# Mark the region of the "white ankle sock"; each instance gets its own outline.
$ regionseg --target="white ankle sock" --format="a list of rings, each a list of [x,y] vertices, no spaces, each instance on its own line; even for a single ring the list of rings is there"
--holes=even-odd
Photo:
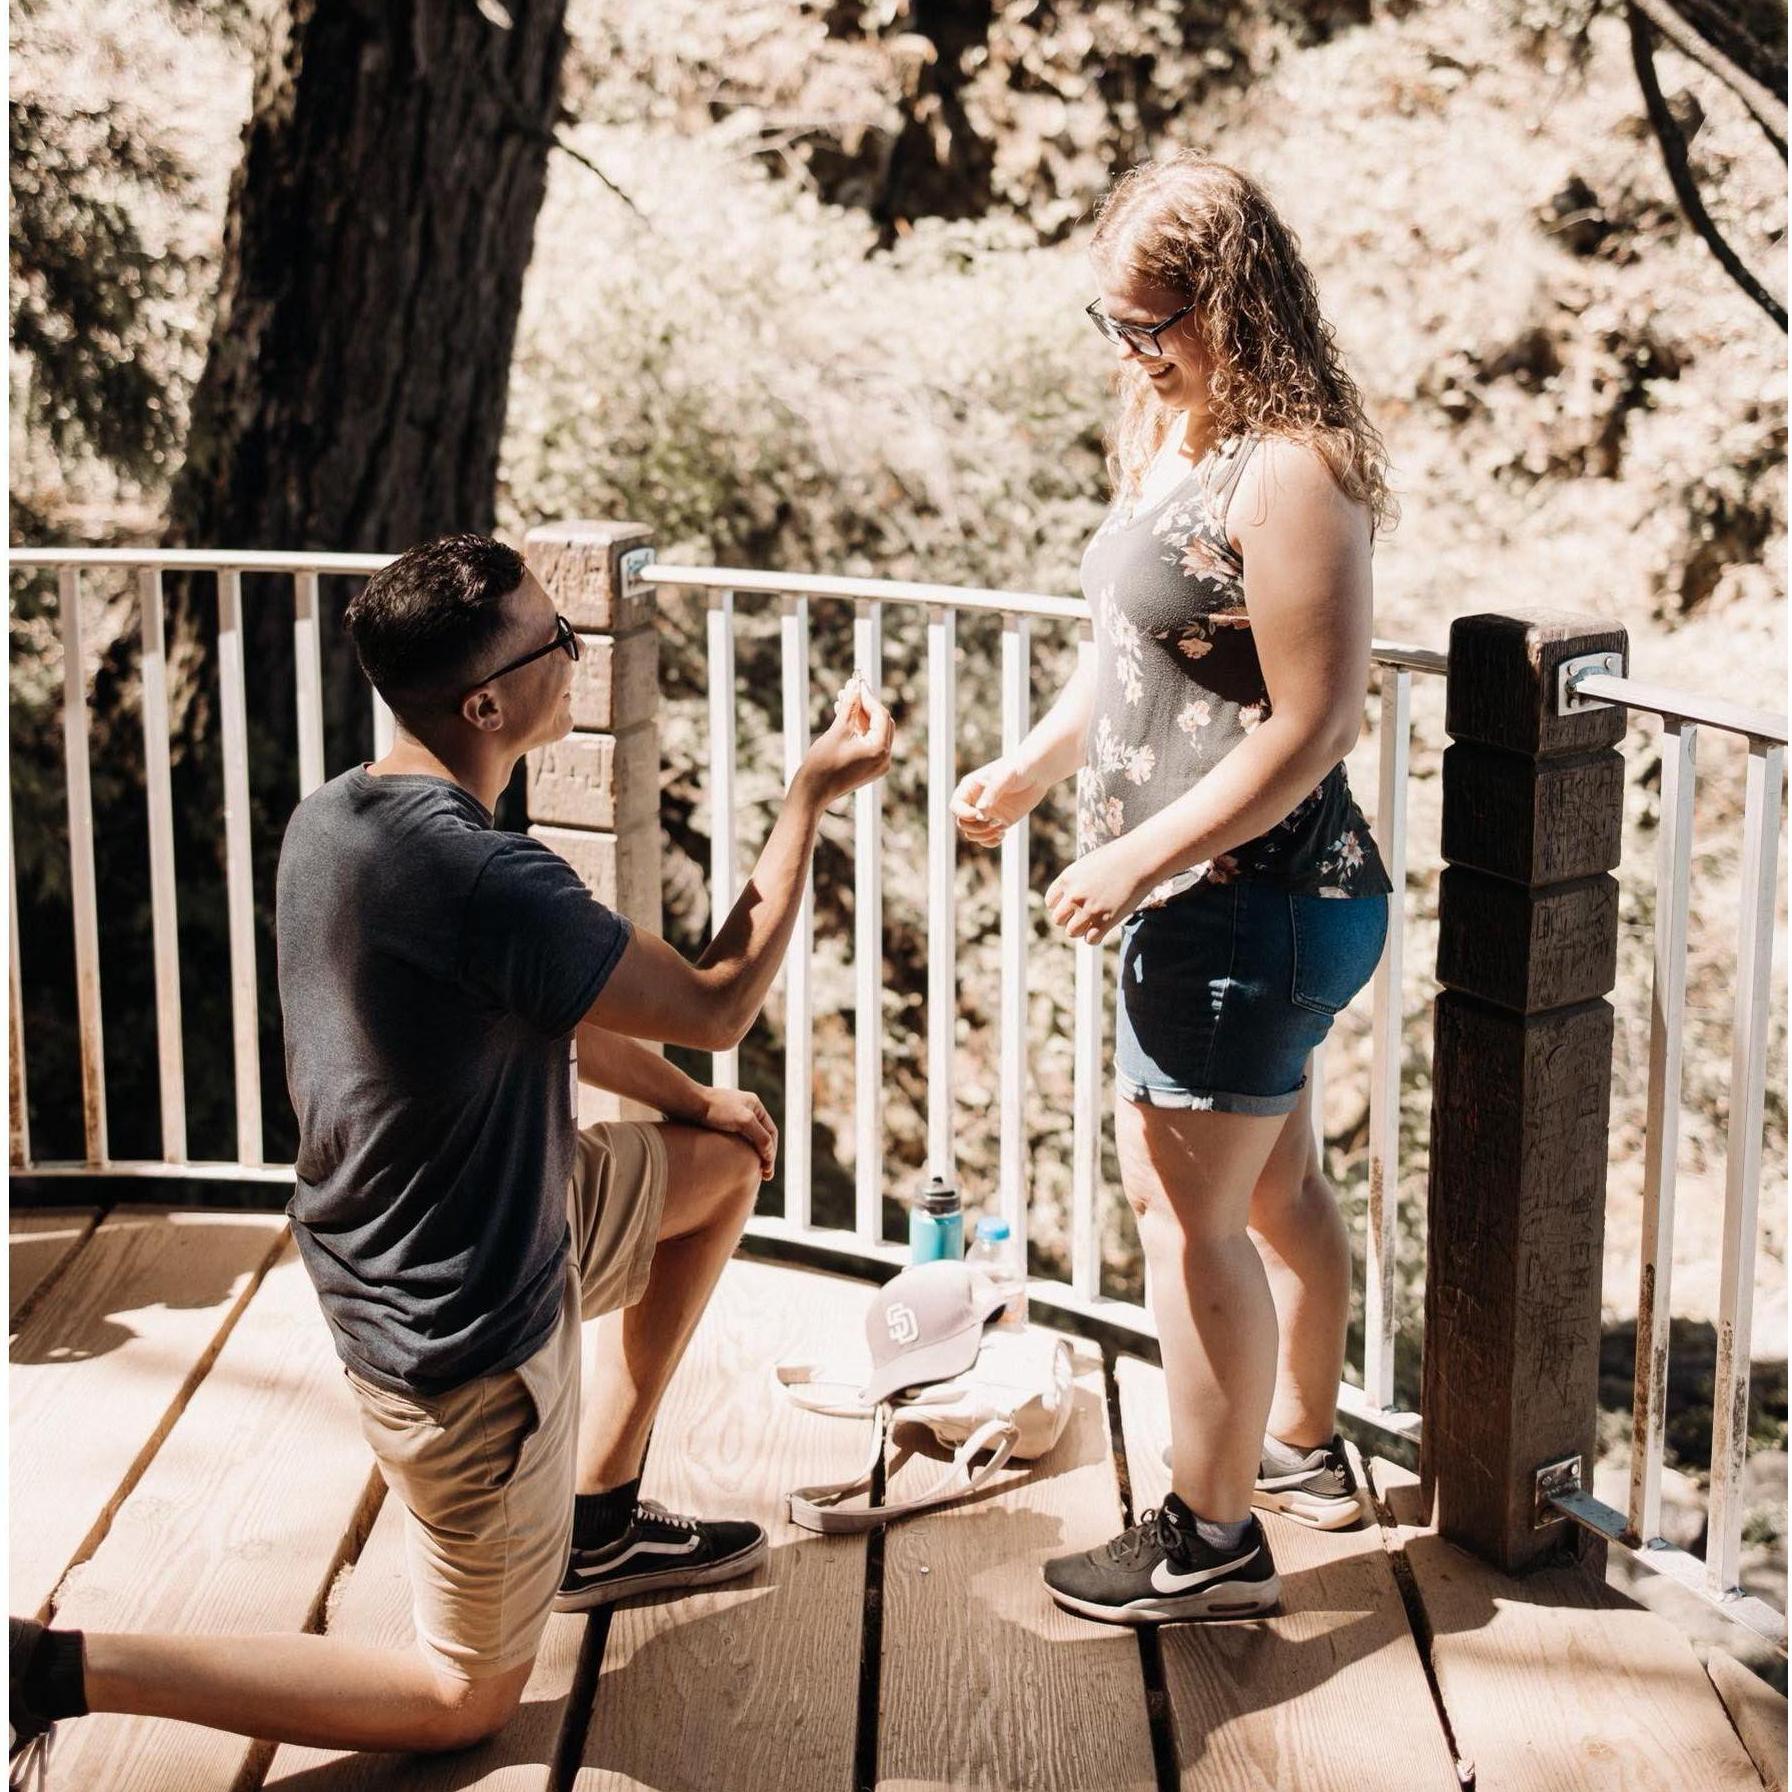
[[[1250,1518],[1228,1523],[1211,1521],[1196,1516],[1195,1528],[1197,1536],[1211,1547],[1223,1550],[1233,1550],[1241,1543],[1250,1526]]]

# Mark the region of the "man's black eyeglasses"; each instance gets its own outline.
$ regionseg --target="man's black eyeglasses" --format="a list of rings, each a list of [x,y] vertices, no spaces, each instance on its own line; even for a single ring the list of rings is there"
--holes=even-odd
[[[572,661],[578,661],[580,654],[580,641],[572,626],[563,615],[557,614],[555,635],[550,642],[511,661],[468,687],[468,693],[557,650],[564,650]]]
[[[1119,322],[1102,312],[1096,299],[1084,309],[1104,338],[1116,344],[1127,343],[1145,358],[1160,358],[1163,352],[1158,343],[1158,336],[1189,314],[1196,307],[1193,301],[1155,325],[1141,325]]]

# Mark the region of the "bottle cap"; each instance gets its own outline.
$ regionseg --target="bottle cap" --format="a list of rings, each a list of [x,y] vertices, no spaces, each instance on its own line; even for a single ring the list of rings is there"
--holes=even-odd
[[[1008,1239],[1012,1234],[1008,1222],[998,1217],[986,1216],[977,1220],[976,1237],[996,1241]]]
[[[918,1203],[927,1213],[944,1214],[960,1211],[961,1206],[959,1194],[956,1189],[936,1175],[929,1180],[919,1193]]]

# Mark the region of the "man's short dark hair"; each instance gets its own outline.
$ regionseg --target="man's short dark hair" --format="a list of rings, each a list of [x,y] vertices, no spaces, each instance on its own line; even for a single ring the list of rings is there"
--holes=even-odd
[[[505,626],[504,599],[521,585],[525,568],[521,556],[509,546],[475,533],[455,533],[412,547],[371,578],[345,611],[345,620],[364,674],[400,716],[430,699],[452,698],[476,680]]]

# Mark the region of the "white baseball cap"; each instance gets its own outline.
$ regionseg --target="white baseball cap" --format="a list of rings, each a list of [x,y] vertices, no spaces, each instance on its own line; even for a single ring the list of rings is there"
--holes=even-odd
[[[936,1260],[908,1267],[877,1291],[866,1314],[866,1337],[874,1369],[861,1397],[868,1403],[884,1401],[905,1387],[948,1379],[969,1369],[977,1359],[984,1325],[1014,1296],[1015,1284],[958,1260]]]

